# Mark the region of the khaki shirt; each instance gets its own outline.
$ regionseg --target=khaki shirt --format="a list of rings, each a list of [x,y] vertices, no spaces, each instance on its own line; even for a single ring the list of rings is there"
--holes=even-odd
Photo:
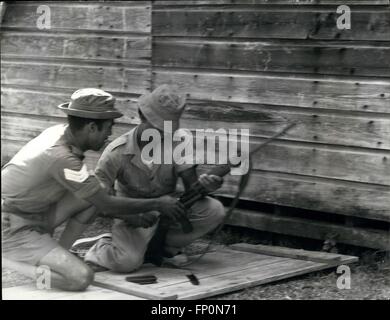
[[[67,131],[67,125],[58,125],[49,128],[44,131],[38,136],[25,145],[2,169],[2,196],[3,202],[9,210],[9,208],[28,213],[34,213],[47,212],[52,205],[56,203],[69,191],[78,197],[84,199],[89,197],[96,193],[101,187],[97,178],[89,173],[85,165],[82,161],[84,157],[82,151],[69,144],[71,133],[69,129]]]
[[[119,137],[108,145],[98,162],[95,174],[104,185],[112,192],[116,191],[117,195],[135,198],[148,198],[157,197],[171,193],[175,191],[179,173],[196,165],[193,164],[155,164],[150,168],[144,164],[141,158],[141,153],[137,141],[137,127],[129,132]],[[175,146],[175,142],[173,142],[173,149]]]

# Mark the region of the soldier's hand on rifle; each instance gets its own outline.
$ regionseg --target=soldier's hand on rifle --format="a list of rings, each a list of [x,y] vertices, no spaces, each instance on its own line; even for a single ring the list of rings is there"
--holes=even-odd
[[[175,198],[171,196],[166,195],[161,197],[157,200],[160,202],[159,210],[163,216],[167,217],[175,221],[181,220],[179,219],[186,214],[186,210],[183,204]]]
[[[199,177],[199,181],[202,186],[209,192],[212,192],[220,188],[221,187],[223,182],[223,178],[220,177],[215,175],[201,174]]]

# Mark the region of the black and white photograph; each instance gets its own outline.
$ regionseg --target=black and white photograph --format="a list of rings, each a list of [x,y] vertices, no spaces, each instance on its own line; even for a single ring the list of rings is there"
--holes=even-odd
[[[240,302],[264,300],[390,300],[390,0],[169,0],[159,1],[0,1],[1,55],[1,202],[2,300],[123,300],[144,305],[143,311],[153,319],[240,317]]]

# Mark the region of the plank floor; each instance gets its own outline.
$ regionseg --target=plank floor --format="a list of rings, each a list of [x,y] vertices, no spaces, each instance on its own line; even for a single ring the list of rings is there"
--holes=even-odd
[[[29,285],[25,285],[9,288],[2,289],[2,299],[5,300],[144,300],[138,297],[111,290],[106,289],[94,286],[89,286],[85,292],[69,292],[56,289],[44,290],[37,289],[33,283]]]
[[[119,274],[108,271],[95,273],[95,282],[84,292],[79,293],[63,292],[55,290],[45,291],[26,286],[3,289],[3,299],[92,299],[116,300],[129,299],[201,299],[247,288],[303,274],[357,261],[356,257],[340,255],[336,262],[333,257],[329,256],[329,262],[310,261],[307,257],[311,255],[309,251],[306,257],[303,250],[300,257],[296,259],[296,253],[292,253],[292,257],[284,256],[270,255],[254,252],[257,246],[249,247],[250,252],[225,247],[215,251],[207,253],[202,259],[185,269],[165,268],[159,268],[152,265],[144,265],[139,271],[128,274]],[[156,284],[142,285],[128,282],[124,279],[130,275],[155,275],[158,280]],[[186,276],[192,273],[199,279],[199,285],[193,285]],[[259,249],[264,250],[264,245]],[[249,249],[243,246],[243,250]],[[326,258],[326,254],[321,255]]]

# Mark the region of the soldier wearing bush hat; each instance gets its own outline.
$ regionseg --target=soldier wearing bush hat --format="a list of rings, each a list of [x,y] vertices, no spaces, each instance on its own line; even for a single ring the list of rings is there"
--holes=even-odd
[[[186,102],[186,98],[184,94],[180,93],[177,87],[166,85],[161,85],[154,90],[153,92],[142,95],[138,102],[139,110],[150,124],[156,128],[163,131],[164,129],[164,121],[172,121],[172,131],[175,132],[179,127],[180,118],[184,110]]]
[[[93,281],[93,272],[90,267],[68,251],[73,243],[93,220],[98,212],[113,217],[119,217],[124,220],[131,215],[158,209],[163,214],[170,215],[172,211],[180,212],[181,208],[176,200],[155,198],[142,200],[109,195],[94,175],[90,173],[83,161],[85,150],[100,150],[111,133],[114,118],[122,117],[122,113],[115,109],[115,98],[110,94],[102,90],[93,88],[84,88],[73,93],[69,102],[62,104],[58,107],[68,115],[68,124],[59,124],[45,130],[21,149],[2,169],[2,205],[3,233],[2,242],[3,264],[33,278],[37,275],[37,267],[44,265],[50,268],[51,286],[67,290],[83,290]],[[53,230],[65,221],[66,226],[58,242],[52,238]]]

